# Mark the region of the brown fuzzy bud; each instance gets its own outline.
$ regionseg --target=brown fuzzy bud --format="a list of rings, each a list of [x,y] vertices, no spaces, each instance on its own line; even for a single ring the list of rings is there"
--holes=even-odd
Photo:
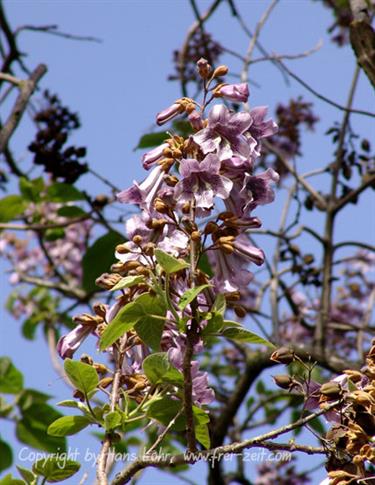
[[[209,222],[208,222],[204,230],[204,234],[211,234],[217,232],[217,231],[219,228],[219,227],[215,222],[211,221]]]
[[[342,373],[346,374],[353,383],[356,383],[361,381],[363,377],[362,373],[356,370],[355,370],[347,369],[349,370],[344,370],[344,372]]]
[[[154,254],[155,248],[155,244],[151,242],[148,242],[144,247],[144,253],[148,256],[153,256]]]
[[[234,311],[239,318],[243,318],[247,315],[247,311],[246,310],[243,306],[239,305],[235,305],[233,308]]]
[[[215,78],[225,76],[228,72],[229,70],[227,66],[225,65],[219,65],[214,71],[213,76],[212,74],[212,79]]]
[[[93,366],[97,373],[100,374],[105,375],[108,371],[107,367],[103,364],[99,363],[94,363]]]
[[[195,241],[196,242],[200,241],[201,235],[199,231],[193,231],[191,234],[191,240]]]
[[[209,76],[211,71],[211,67],[206,59],[202,58],[200,58],[197,62],[197,69],[199,74],[202,79],[207,79]]]
[[[156,198],[154,202],[154,207],[156,211],[163,214],[167,214],[170,210],[168,206],[159,198]]]
[[[120,254],[126,254],[130,252],[130,250],[125,242],[124,244],[120,244],[116,246],[115,250]]]
[[[234,214],[230,211],[223,211],[225,212],[221,212],[218,216],[218,219],[225,221],[226,219],[230,219],[234,217]]]
[[[193,103],[190,103],[186,105],[185,109],[186,113],[190,114],[191,113],[195,110],[196,107],[195,106]]]
[[[295,355],[293,351],[285,347],[282,347],[273,352],[270,358],[272,361],[281,363],[285,364],[289,364],[294,361],[295,357]]]
[[[82,354],[80,358],[80,361],[89,365],[91,365],[93,364],[93,360],[92,357],[87,354]]]
[[[91,325],[96,324],[96,325],[103,322],[103,318],[99,316],[95,315],[91,315],[87,313],[82,313],[84,314],[78,315],[73,317],[73,321],[76,323],[84,325]]]
[[[314,258],[315,259],[313,255],[311,254],[308,254],[304,255],[303,259],[304,263],[308,265],[314,262]]]
[[[95,282],[97,286],[108,290],[110,289],[114,286],[120,281],[121,277],[120,275],[116,274],[103,273],[99,278],[97,278]]]
[[[132,239],[132,240],[135,244],[139,245],[141,244],[143,240],[142,236],[138,235],[135,235]]]
[[[168,158],[172,158],[172,149],[169,147],[165,148],[164,148],[163,152],[162,152],[165,157]]]
[[[229,255],[233,253],[234,252],[234,248],[233,245],[223,243],[225,244],[220,244],[220,249],[222,249],[224,253]]]
[[[73,396],[75,399],[79,399],[82,403],[83,402],[85,401],[85,397],[84,393],[77,389],[73,391]]]
[[[98,386],[103,388],[107,388],[112,382],[113,381],[113,377],[105,377],[99,381]]]
[[[178,183],[178,178],[175,176],[170,175],[166,175],[164,179],[165,182],[168,186],[173,187]]]
[[[181,209],[184,214],[189,214],[190,212],[191,205],[190,202],[185,202],[182,207]]]
[[[327,397],[334,399],[340,396],[342,392],[342,389],[339,383],[332,381],[325,383],[321,386],[320,391],[321,394]]]
[[[226,300],[230,302],[231,301],[236,301],[240,300],[241,296],[240,292],[238,291],[234,292],[226,293],[224,295]]]
[[[105,319],[107,311],[106,305],[100,302],[95,302],[93,305],[93,309],[96,315],[97,315]]]
[[[180,149],[179,148],[175,148],[174,150],[173,148],[172,154],[172,158],[177,159],[181,158],[182,157],[182,153]]]
[[[289,389],[293,386],[294,382],[294,380],[288,375],[274,375],[276,376],[272,376],[276,385],[281,388],[284,389]]]
[[[93,201],[93,205],[97,208],[101,208],[107,205],[109,201],[109,198],[104,194],[100,194],[96,196]]]

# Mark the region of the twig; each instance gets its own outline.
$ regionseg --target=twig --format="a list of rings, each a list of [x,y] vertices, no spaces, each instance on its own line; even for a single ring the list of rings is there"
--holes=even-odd
[[[323,447],[314,447],[296,444],[297,443],[277,443],[269,441],[279,436],[285,434],[310,422],[310,421],[332,409],[340,402],[336,401],[322,409],[305,417],[300,419],[295,422],[272,431],[247,440],[193,453],[187,453],[163,457],[158,456],[154,459],[145,456],[145,459],[139,458],[128,467],[117,474],[110,485],[122,485],[128,483],[136,473],[148,466],[160,468],[165,467],[171,467],[185,463],[193,464],[203,459],[206,461],[210,458],[216,461],[221,460],[225,455],[241,453],[245,449],[253,447],[258,447],[275,450],[300,451],[309,454],[327,454],[327,449]]]
[[[4,152],[10,138],[17,127],[25,110],[31,96],[38,82],[47,71],[47,67],[43,64],[40,64],[32,73],[29,79],[21,82],[20,88],[20,92],[16,100],[12,110],[8,118],[0,132],[0,153]]]
[[[23,31],[29,31],[40,32],[61,37],[72,40],[79,41],[84,41],[91,42],[102,43],[102,40],[96,37],[90,36],[84,36],[66,33],[58,31],[58,26],[56,25],[35,26],[31,25],[24,25],[17,28],[14,33],[14,36],[16,36]]]
[[[241,82],[248,83],[249,77],[248,73],[249,69],[249,65],[251,61],[252,55],[261,31],[263,27],[270,15],[272,11],[278,2],[278,0],[273,0],[265,11],[257,24],[254,34],[251,39],[248,48],[247,52],[245,56],[244,62],[241,74]]]

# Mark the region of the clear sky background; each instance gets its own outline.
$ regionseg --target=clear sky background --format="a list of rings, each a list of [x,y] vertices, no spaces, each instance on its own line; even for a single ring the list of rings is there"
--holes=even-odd
[[[28,54],[27,65],[32,68],[42,61],[49,69],[41,85],[60,95],[64,104],[81,114],[82,127],[74,138],[78,145],[88,147],[88,161],[95,170],[112,180],[121,188],[129,186],[133,179],[143,178],[139,152],[133,150],[139,139],[154,124],[155,114],[180,96],[179,83],[167,81],[167,77],[173,70],[172,51],[180,47],[194,18],[188,0],[121,0],[116,1],[8,0],[5,5],[12,26],[58,24],[61,31],[76,34],[97,36],[103,43],[78,42],[38,33],[24,33],[20,39],[20,48]],[[324,47],[308,58],[287,63],[291,68],[317,90],[341,104],[345,104],[355,64],[350,47],[340,49],[330,43],[325,29],[332,23],[331,13],[319,1],[301,0],[281,0],[262,32],[261,41],[270,52],[294,54],[310,49],[322,39]],[[305,135],[304,156],[299,162],[305,171],[332,161],[332,146],[323,133],[343,116],[330,106],[319,101],[292,80],[287,86],[279,71],[270,63],[260,63],[251,68],[250,76],[260,87],[251,86],[251,106],[269,104],[271,114],[277,104],[302,94],[306,100],[314,101],[321,120],[314,135]],[[52,403],[68,397],[67,389],[52,369],[42,337],[36,342],[25,341],[20,334],[20,323],[13,320],[2,308],[10,289],[6,275],[1,278],[0,306],[0,355],[11,355],[15,365],[25,373],[25,386],[37,388],[55,396]],[[206,25],[206,30],[227,47],[244,54],[249,40],[231,16],[227,5],[222,5]],[[360,236],[364,240],[374,240],[373,220],[369,234],[369,216],[375,213],[372,194],[364,195],[362,202],[366,210],[362,218],[351,208],[344,219],[339,219],[338,239]],[[25,119],[12,141],[12,149],[20,158],[31,159],[26,148],[35,133],[31,124]],[[244,18],[252,30],[269,2],[258,0],[238,0],[237,4]],[[362,74],[354,104],[357,109],[375,110],[374,98],[366,77]],[[281,205],[276,203],[272,207],[258,208],[257,213],[262,219],[264,228],[276,228]],[[78,185],[92,193],[106,192],[106,188],[91,176],[83,176]],[[373,120],[353,115],[355,127],[369,136],[374,135]],[[7,424],[0,431],[2,436],[15,446],[15,458],[22,447],[14,438],[13,427]],[[142,484],[164,483],[167,476],[153,470],[146,472]],[[71,438],[72,448],[91,446],[93,451],[99,448],[87,436]],[[197,483],[205,483],[205,465],[197,464],[188,475]],[[224,56],[232,72],[238,72],[238,60]],[[204,11],[210,2],[198,0],[199,10]],[[322,221],[316,214],[314,224],[318,230]],[[322,469],[316,474],[317,480],[326,476]],[[308,458],[306,468],[312,462]]]

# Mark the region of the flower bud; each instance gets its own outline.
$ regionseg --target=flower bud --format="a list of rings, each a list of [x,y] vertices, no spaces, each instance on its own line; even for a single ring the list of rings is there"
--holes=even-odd
[[[199,231],[193,231],[191,234],[191,240],[196,241],[194,242],[200,241],[201,236]]]
[[[289,364],[294,361],[295,355],[293,351],[285,347],[282,347],[273,352],[270,358],[272,361],[284,364]]]
[[[91,365],[93,364],[93,360],[92,357],[87,354],[82,354],[80,358],[80,361],[89,365]]]
[[[156,211],[162,214],[166,214],[169,213],[170,209],[169,208],[160,198],[156,198],[154,202],[154,207]]]
[[[95,281],[96,285],[100,287],[101,288],[109,290],[119,282],[121,278],[121,276],[117,274],[113,274],[105,273],[98,277]]]
[[[176,176],[170,175],[166,175],[164,179],[165,182],[168,186],[173,187],[178,183],[178,178]]]
[[[184,111],[184,107],[183,106],[180,102],[176,102],[166,109],[157,114],[156,121],[159,126],[160,126],[172,119],[179,114],[180,114]]]
[[[211,221],[209,221],[206,226],[204,230],[204,234],[210,234],[214,233],[218,231],[219,227],[215,222]]]
[[[214,89],[213,93],[215,97],[222,97],[228,100],[236,103],[241,102],[247,102],[249,95],[249,91],[247,83],[242,83],[238,84],[222,84],[218,86]]]
[[[284,389],[289,389],[293,386],[294,382],[294,380],[288,375],[274,375],[276,376],[272,376],[276,385],[281,388]]]
[[[202,79],[206,79],[208,78],[211,71],[211,67],[206,59],[202,58],[200,58],[197,62],[197,68],[198,72]]]
[[[93,309],[96,314],[104,319],[105,319],[107,311],[106,305],[100,302],[97,302],[93,304]]]
[[[99,381],[98,386],[99,387],[106,388],[112,383],[113,379],[113,377],[105,377]]]
[[[130,250],[127,245],[126,243],[124,244],[120,244],[116,246],[115,251],[119,253],[120,254],[126,254],[130,252]]]
[[[235,305],[233,308],[234,311],[239,318],[243,318],[247,315],[247,311],[246,310],[243,306],[239,305]]]
[[[103,322],[103,318],[96,315],[91,315],[87,313],[82,313],[84,314],[78,315],[73,317],[73,321],[78,324],[87,325],[98,324]]]
[[[212,74],[212,79],[214,78],[221,77],[227,74],[229,69],[228,68],[226,65],[219,65],[214,71],[213,76]]]
[[[324,396],[334,399],[340,396],[342,392],[342,389],[339,383],[332,381],[325,383],[320,387],[320,393]]]
[[[167,143],[163,143],[163,144],[155,148],[143,155],[142,159],[143,163],[143,167],[147,170],[150,169],[153,164],[165,155],[165,150],[166,152],[169,148],[169,144]]]
[[[145,254],[148,256],[153,256],[154,254],[155,248],[155,244],[151,242],[150,242],[146,244],[143,249]]]
[[[194,111],[189,114],[188,119],[193,129],[197,131],[201,130],[203,128],[203,124],[201,116],[197,111]]]
[[[141,244],[143,240],[142,236],[138,235],[135,235],[132,240],[135,244],[139,245]]]
[[[94,363],[93,366],[97,373],[100,374],[105,375],[108,371],[107,367],[103,364],[99,363]]]

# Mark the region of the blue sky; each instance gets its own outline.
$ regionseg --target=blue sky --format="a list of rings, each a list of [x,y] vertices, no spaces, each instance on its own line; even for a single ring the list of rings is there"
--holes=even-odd
[[[74,136],[78,144],[88,147],[88,159],[93,168],[116,183],[121,188],[127,187],[134,178],[143,178],[139,152],[133,150],[141,136],[153,125],[155,114],[180,96],[178,83],[168,82],[167,77],[172,71],[172,51],[180,46],[194,18],[188,0],[124,0],[120,1],[8,0],[5,5],[12,26],[58,24],[61,31],[101,38],[103,43],[77,42],[43,34],[25,32],[19,40],[21,49],[28,54],[27,63],[32,68],[42,61],[48,65],[48,72],[43,81],[43,86],[57,92],[65,104],[80,113],[83,128]],[[332,21],[331,14],[318,3],[307,0],[282,0],[262,32],[261,42],[272,52],[294,54],[310,49],[322,39],[324,47],[306,59],[288,62],[288,66],[319,91],[341,104],[345,103],[355,64],[350,47],[339,49],[328,41],[326,29]],[[269,63],[258,63],[251,68],[250,76],[260,87],[251,86],[251,106],[268,104],[271,113],[278,102],[285,102],[303,93],[305,99],[314,101],[321,120],[314,135],[307,134],[305,138],[304,155],[300,162],[303,172],[332,160],[332,146],[323,133],[343,115],[315,98],[293,81],[287,86],[278,70]],[[11,319],[2,306],[0,354],[10,354],[16,364],[25,374],[26,384],[56,396],[55,402],[67,396],[66,388],[50,366],[44,341],[30,342],[21,339],[18,322]],[[207,31],[229,48],[244,53],[249,41],[229,12],[227,5],[222,5],[206,26]],[[370,236],[366,221],[351,208],[345,217],[338,220],[338,238],[352,238],[358,235],[365,241]],[[25,119],[12,142],[13,151],[21,158],[28,159],[27,145],[33,136],[32,124]],[[257,0],[239,0],[237,5],[252,30],[268,2]],[[375,111],[374,101],[367,78],[362,74],[354,103],[355,107]],[[259,208],[258,214],[262,219],[264,228],[275,228],[282,205],[276,203],[271,207]],[[79,185],[92,193],[105,191],[105,186],[88,176],[82,178]],[[353,124],[369,136],[374,132],[371,119],[353,116]],[[144,484],[162,483],[164,476],[153,470],[145,474]],[[196,465],[189,476],[201,484],[206,471],[204,465]],[[5,425],[2,433],[18,450],[22,447],[15,442],[11,426]],[[2,277],[0,304],[10,291],[7,278]],[[374,212],[374,199],[368,194],[363,197],[363,206]],[[234,73],[239,67],[238,60],[226,56],[224,60]],[[87,446],[87,438],[73,438],[71,446]],[[198,4],[201,11],[206,9],[210,2],[200,0]],[[322,219],[316,215],[313,223],[318,229]]]

